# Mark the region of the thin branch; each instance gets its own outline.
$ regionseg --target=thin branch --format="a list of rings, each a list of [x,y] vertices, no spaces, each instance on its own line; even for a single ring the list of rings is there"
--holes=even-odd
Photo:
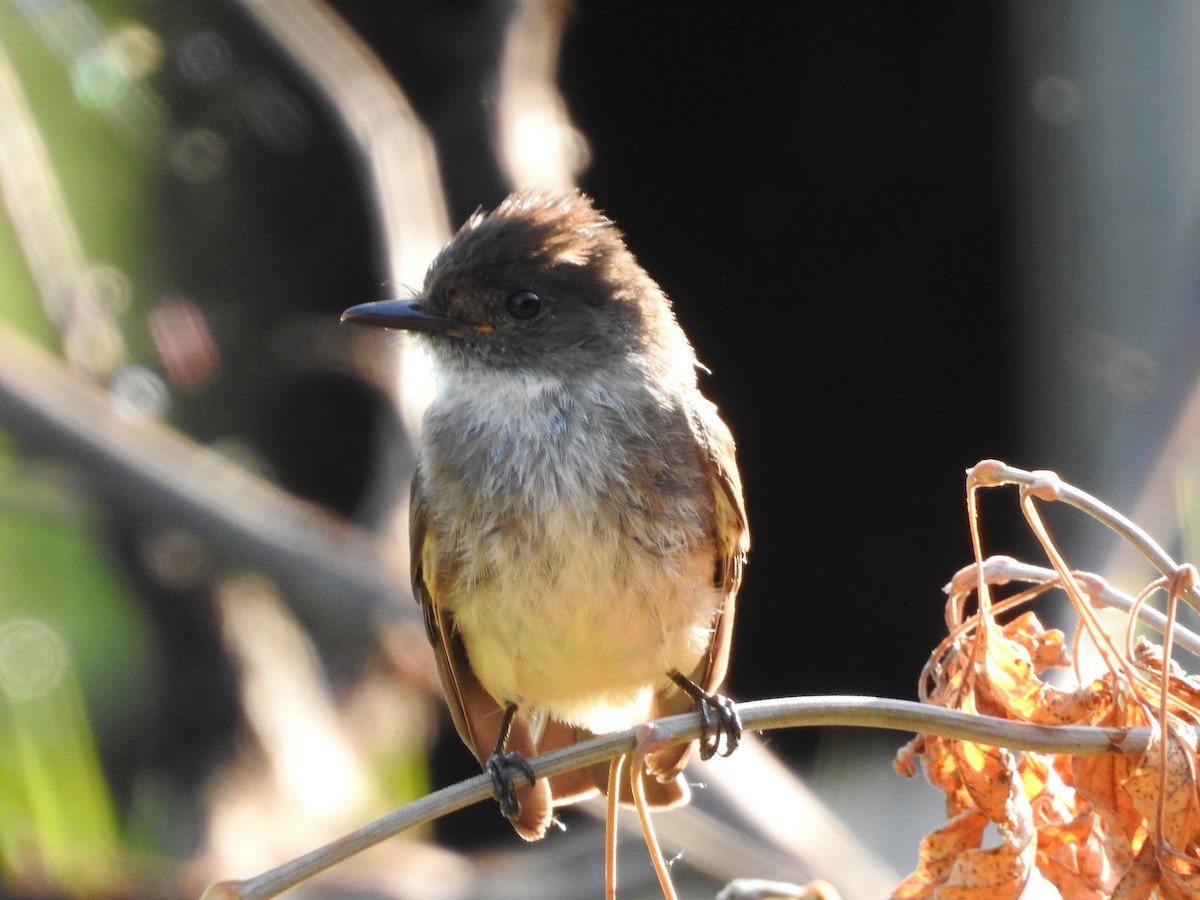
[[[63,190],[19,79],[5,47],[0,42],[0,156],[5,162],[0,168],[0,197],[32,279],[36,286],[49,320],[64,327],[75,312],[71,305],[79,297],[88,264],[79,233],[69,213]]]
[[[763,731],[790,727],[835,726],[868,727],[931,734],[1011,749],[1090,757],[1109,753],[1144,754],[1149,744],[1152,729],[1031,725],[907,701],[871,697],[833,696],[773,699],[737,704],[746,728]],[[207,889],[202,900],[237,898],[249,900],[272,897],[392,836],[493,796],[489,777],[481,775],[443,789],[388,814],[335,841],[265,873],[246,880],[221,882]],[[609,734],[529,760],[537,777],[547,777],[603,761],[637,748],[639,737],[670,745],[698,738],[700,733],[700,717],[693,713],[665,718],[627,731]]]
[[[988,557],[983,563],[984,577],[989,585],[1002,585],[1014,581],[1051,586],[1061,584],[1058,573],[1050,568],[1031,565],[1003,555]],[[1129,614],[1133,610],[1135,602],[1133,597],[1112,587],[1105,579],[1095,573],[1075,572],[1075,576],[1096,606],[1116,609]],[[1200,657],[1200,636],[1176,623],[1172,630],[1172,642]],[[1161,634],[1166,633],[1167,617],[1157,610],[1144,604],[1137,609],[1138,619]],[[971,564],[956,574],[947,588],[947,592],[961,578],[975,579],[975,565]]]
[[[1123,515],[1097,498],[1061,480],[1055,472],[1042,470],[1029,471],[1010,466],[998,460],[983,460],[968,470],[968,478],[983,486],[996,486],[1004,484],[1020,485],[1030,490],[1032,494],[1042,500],[1064,502],[1088,514],[1123,538],[1165,577],[1172,577],[1180,567],[1145,530]],[[1194,609],[1200,610],[1200,591],[1190,587],[1183,595]]]
[[[372,186],[371,195],[377,205],[388,275],[393,284],[422,282],[427,264],[451,235],[433,141],[403,92],[365,42],[326,3],[315,0],[238,0],[241,6],[289,53],[329,100],[361,152]]]

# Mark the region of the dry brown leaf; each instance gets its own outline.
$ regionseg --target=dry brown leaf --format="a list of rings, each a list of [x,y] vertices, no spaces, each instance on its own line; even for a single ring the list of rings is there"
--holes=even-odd
[[[1068,900],[1200,897],[1200,793],[1197,789],[1197,740],[1192,725],[1200,725],[1200,682],[1171,660],[1164,679],[1164,649],[1145,641],[1110,636],[1091,608],[1086,586],[1101,580],[1085,573],[1073,574],[1041,522],[1034,500],[1049,502],[1062,498],[1064,487],[1052,473],[1021,473],[1022,509],[1060,576],[1060,583],[1079,618],[1078,630],[1099,649],[1107,671],[1090,682],[1066,690],[1042,680],[1047,671],[1071,664],[1063,631],[1044,628],[1033,613],[1016,609],[1046,592],[1043,585],[994,601],[976,573],[984,566],[976,521],[975,490],[1001,484],[1009,471],[1002,463],[985,462],[969,476],[968,504],[977,566],[958,572],[947,589],[946,620],[950,630],[921,675],[920,690],[924,702],[1015,721],[1046,725],[1073,724],[1129,728],[1157,723],[1166,736],[1139,760],[1120,754],[1075,757],[1013,752],[972,742],[920,735],[897,754],[896,771],[912,776],[919,758],[929,781],[946,794],[949,822],[922,842],[918,869],[896,889],[897,898],[1017,898],[1034,867]],[[1183,565],[1172,576],[1149,583],[1138,604],[1157,589],[1168,591],[1168,621],[1180,594],[1200,581],[1195,569]],[[1002,843],[986,850],[982,846],[988,822],[995,825]]]
[[[907,778],[915,777],[917,773],[917,759],[924,754],[927,735],[919,734],[898,750],[893,762],[893,768],[899,774]]]
[[[1032,871],[1036,848],[1035,834],[1031,828],[1021,826],[1016,828],[1001,827],[1000,832],[1003,842],[997,847],[986,849],[969,849],[959,854],[952,864],[945,880],[932,896],[938,900],[1003,900],[1019,898]]]
[[[1102,823],[1106,856],[1118,873],[1123,872],[1132,862],[1136,853],[1141,847],[1148,834],[1145,822],[1121,787],[1136,767],[1136,761],[1116,754],[1108,756],[1073,757],[1074,786],[1079,795],[1089,802]]]
[[[1105,715],[1112,702],[1112,695],[1106,682],[1099,680],[1085,686],[1079,687],[1072,691],[1059,691],[1048,692],[1043,696],[1044,706],[1029,718],[1034,724],[1054,725],[1082,725],[1093,724]]]
[[[927,774],[946,791],[949,810],[966,809],[922,843],[919,869],[898,887],[895,898],[934,896],[937,900],[1018,897],[1034,865],[1037,848],[1032,813],[1014,755],[1007,751],[973,743],[926,737],[922,755]],[[996,824],[1003,843],[993,848],[982,849],[983,831],[989,822]]]
[[[1041,674],[1048,669],[1065,667],[1071,665],[1064,634],[1060,629],[1045,629],[1032,611],[1026,611],[1004,625],[1002,629],[1004,636],[1022,646],[1028,654],[1037,673]]]
[[[1057,887],[1064,900],[1100,900],[1109,896],[1115,886],[1117,875],[1105,854],[1101,824],[1097,816],[1089,810],[1070,820],[1061,823],[1044,819],[1038,820],[1037,865],[1043,877]]]
[[[1198,861],[1191,857],[1186,858],[1160,854],[1160,883],[1159,888],[1162,896],[1168,900],[1194,900],[1200,896],[1200,871],[1198,871]]]
[[[1023,756],[1021,770],[1024,790],[1030,801],[1034,826],[1037,832],[1037,865],[1042,875],[1059,889],[1061,895],[1069,900],[1090,900],[1108,896],[1118,879],[1105,854],[1102,822],[1066,781],[1055,757],[1027,752]]]
[[[960,778],[973,806],[993,822],[1003,823],[1010,822],[1013,814],[1011,803],[1017,778],[1013,757],[1008,751],[975,743],[954,741],[950,743],[950,753],[956,765],[956,774]]]
[[[926,736],[921,756],[926,776],[929,781],[947,796],[947,818],[953,817],[963,810],[973,808],[973,801],[959,773],[957,761],[952,751],[955,742],[939,736]]]
[[[1192,724],[1200,724],[1200,680],[1186,674],[1180,665],[1173,660],[1168,668],[1170,681],[1169,694],[1172,703],[1170,712]],[[1156,682],[1161,681],[1162,665],[1162,647],[1149,641],[1144,637],[1139,637],[1134,646],[1133,661],[1140,667],[1148,671],[1152,679]],[[1154,695],[1150,699],[1156,703],[1158,697]]]
[[[1152,743],[1141,764],[1121,786],[1137,810],[1148,822],[1155,823],[1161,798],[1163,818],[1161,840],[1176,851],[1193,846],[1200,838],[1200,802],[1196,790],[1196,756],[1194,744],[1187,743],[1179,732],[1172,731],[1168,734],[1166,767],[1164,771],[1161,759],[1161,747],[1158,738]]]
[[[1146,843],[1121,878],[1112,895],[1112,900],[1144,900],[1152,895],[1154,888],[1158,885],[1160,873],[1156,857],[1152,845]]]
[[[1074,724],[1086,720],[1103,702],[1103,697],[1089,686],[1073,691],[1065,691],[1047,684],[1038,677],[1039,668],[1034,662],[1034,653],[1039,660],[1060,658],[1062,651],[1062,634],[1056,630],[1044,631],[1034,614],[1028,613],[1022,617],[1023,627],[1012,634],[989,623],[983,631],[987,636],[984,656],[982,660],[983,677],[976,682],[977,702],[980,710],[1035,724]],[[1046,641],[1046,651],[1042,652],[1040,641]]]
[[[917,900],[934,896],[934,892],[946,881],[955,862],[961,855],[980,846],[988,821],[985,816],[973,811],[967,811],[950,819],[947,824],[931,833],[921,842],[918,868],[897,887],[892,896],[896,900]]]

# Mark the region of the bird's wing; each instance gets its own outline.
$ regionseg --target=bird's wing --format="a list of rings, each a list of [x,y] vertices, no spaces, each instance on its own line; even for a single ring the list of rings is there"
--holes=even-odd
[[[749,534],[740,478],[736,463],[734,442],[731,433],[719,416],[714,405],[701,396],[689,409],[689,420],[700,451],[701,460],[713,497],[714,521],[712,540],[714,561],[713,584],[720,590],[722,599],[714,618],[708,651],[693,672],[685,673],[691,681],[709,693],[715,692],[724,679],[729,663],[737,592],[740,586],[746,554],[749,548]],[[647,768],[662,781],[676,780],[687,761],[691,745],[683,744],[650,754],[647,758]],[[684,712],[693,708],[694,702],[679,690],[669,686],[655,696],[653,714],[657,717]]]
[[[471,672],[461,640],[455,632],[451,615],[439,604],[437,591],[430,586],[436,586],[438,578],[436,536],[428,527],[427,512],[420,488],[420,472],[414,475],[410,501],[410,565],[413,594],[422,609],[427,636],[434,651],[440,678],[453,721],[462,741],[478,755],[483,743],[478,739],[477,730],[469,708],[478,704],[473,698],[480,692],[487,696],[481,685]],[[488,695],[487,700],[499,711],[498,706]]]
[[[734,441],[728,428],[720,418],[714,405],[702,397],[693,409],[693,426],[702,449],[702,458],[714,499],[714,542],[715,558],[714,583],[722,592],[723,600],[715,619],[709,653],[692,680],[709,692],[716,691],[724,679],[727,670],[731,646],[735,605],[750,540],[741,482],[736,462]]]
[[[451,613],[440,603],[438,586],[448,574],[438,571],[437,536],[429,524],[418,472],[414,478],[410,510],[411,577],[414,596],[422,607],[427,634],[433,649],[446,701],[459,736],[483,766],[495,747],[505,710],[484,688],[471,668],[462,639],[455,627]],[[544,778],[531,785],[517,784],[516,789],[521,811],[510,821],[518,834],[528,841],[543,837],[552,819],[551,787]],[[525,721],[519,718],[513,722],[506,748],[531,758],[538,750]]]

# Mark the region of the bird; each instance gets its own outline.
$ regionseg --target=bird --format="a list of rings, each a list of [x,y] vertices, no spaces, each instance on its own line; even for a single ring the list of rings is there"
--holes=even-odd
[[[344,322],[408,331],[432,359],[436,388],[421,425],[410,507],[411,576],[456,731],[492,778],[501,809],[522,839],[538,840],[555,821],[554,809],[606,790],[605,765],[535,780],[527,757],[697,706],[703,714],[701,757],[730,753],[742,730],[734,705],[717,692],[728,668],[736,600],[749,547],[749,532],[733,438],[714,405],[698,389],[698,361],[665,293],[634,257],[618,227],[583,192],[531,188],[512,193],[489,212],[477,210],[439,252],[413,296],[358,304],[341,314]],[[687,802],[691,791],[682,773],[694,744],[651,748],[644,756],[645,792],[651,808],[670,808]]]

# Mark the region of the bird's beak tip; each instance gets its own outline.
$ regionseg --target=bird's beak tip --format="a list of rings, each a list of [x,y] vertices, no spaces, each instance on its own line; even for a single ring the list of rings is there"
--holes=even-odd
[[[339,319],[341,323],[351,322],[351,323],[381,327],[404,328],[405,320],[416,315],[410,300],[385,300],[362,303],[352,306],[342,312]]]
[[[353,306],[346,309],[340,314],[339,323],[355,322],[362,323],[367,307],[372,305],[365,303]]]
[[[454,319],[427,311],[418,301],[409,299],[401,300],[395,299],[358,304],[347,309],[341,314],[340,321],[391,329],[433,333],[445,333],[459,325]]]

